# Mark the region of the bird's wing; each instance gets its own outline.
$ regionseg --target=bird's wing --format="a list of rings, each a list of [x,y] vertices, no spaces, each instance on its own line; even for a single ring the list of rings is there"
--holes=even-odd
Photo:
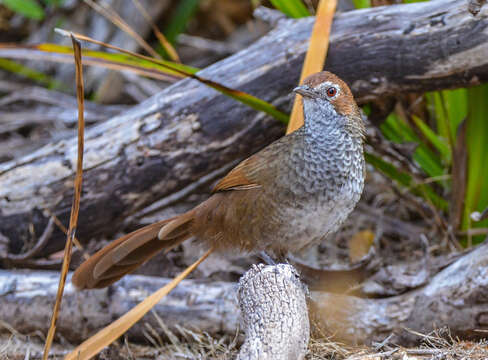
[[[240,163],[215,185],[212,192],[216,192],[232,190],[241,190],[257,188],[261,186],[256,180],[251,180],[249,174],[251,169],[253,169],[262,166],[262,162],[259,158],[254,155]]]
[[[244,160],[240,163],[215,185],[212,192],[219,192],[233,190],[245,190],[258,188],[265,184],[270,183],[277,174],[278,167],[283,159],[283,155],[290,152],[290,147],[299,135],[296,132],[281,138],[250,157]]]

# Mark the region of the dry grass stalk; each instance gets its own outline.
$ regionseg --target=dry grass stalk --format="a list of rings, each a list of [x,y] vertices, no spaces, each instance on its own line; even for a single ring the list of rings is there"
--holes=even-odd
[[[313,28],[308,50],[305,59],[300,79],[300,82],[306,77],[314,73],[322,70],[324,66],[328,48],[330,34],[333,18],[338,0],[321,0],[317,10],[315,24]],[[296,96],[294,102],[290,120],[287,130],[287,133],[291,133],[302,126],[304,121],[303,117],[301,97]]]
[[[60,308],[65,284],[71,258],[73,241],[75,235],[79,212],[82,186],[83,164],[84,136],[84,97],[83,76],[81,56],[81,47],[80,43],[72,34],[71,36],[74,52],[76,72],[76,84],[78,107],[78,151],[76,175],[74,185],[74,194],[66,243],[64,253],[63,261],[56,299],[51,319],[51,323],[46,340],[44,349],[43,360],[47,360],[54,336],[56,328],[56,323]]]
[[[103,16],[111,22],[121,30],[130,36],[144,49],[153,57],[161,59],[161,57],[144,39],[123,20],[117,13],[106,4],[102,2],[103,6],[90,0],[83,0],[88,5],[94,10]]]
[[[129,328],[143,317],[147,313],[162,299],[180,283],[185,278],[202,262],[210,255],[213,250],[211,247],[207,252],[194,263],[187,268],[169,283],[152,294],[124,315],[88,339],[66,356],[65,360],[82,360],[91,358],[126,332]]]
[[[172,45],[161,32],[152,20],[150,16],[139,0],[132,0],[132,1],[139,11],[144,17],[151,27],[155,36],[168,55],[171,60],[177,62],[181,62],[181,61],[175,49]]]

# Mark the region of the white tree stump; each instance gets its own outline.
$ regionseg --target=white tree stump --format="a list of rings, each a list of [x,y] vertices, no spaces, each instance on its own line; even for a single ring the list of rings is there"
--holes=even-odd
[[[261,264],[251,268],[240,280],[239,284],[238,297],[246,339],[236,360],[290,360],[303,359],[306,353],[310,335],[310,330],[306,297],[307,290],[301,282],[296,271],[291,265],[283,264],[272,266],[265,266]]]

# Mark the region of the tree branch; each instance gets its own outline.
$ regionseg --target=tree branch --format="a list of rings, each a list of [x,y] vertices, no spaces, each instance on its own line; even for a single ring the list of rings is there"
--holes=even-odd
[[[85,162],[85,190],[81,202],[78,237],[85,242],[97,234],[111,235],[129,215],[196,182],[203,177],[240,158],[246,157],[282,135],[284,128],[278,122],[224,96],[193,80],[185,79],[129,111],[87,131]],[[359,103],[405,92],[418,92],[477,84],[488,80],[488,18],[485,6],[475,18],[468,12],[465,0],[441,0],[428,2],[381,7],[338,14],[334,20],[326,69],[335,72],[350,84]],[[48,145],[28,156],[0,165],[0,234],[9,239],[9,253],[18,254],[35,234],[41,234],[51,216],[43,210],[48,209],[66,224],[69,218],[76,139],[72,138]],[[296,85],[314,18],[296,20],[287,19],[279,21],[276,29],[248,48],[201,71],[201,76],[250,93],[272,103],[287,111],[290,107],[290,90]],[[64,233],[55,229],[44,254],[61,249],[64,242]]]

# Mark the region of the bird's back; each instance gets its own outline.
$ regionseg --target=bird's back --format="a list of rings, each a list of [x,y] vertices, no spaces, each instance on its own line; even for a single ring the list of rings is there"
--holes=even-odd
[[[278,140],[253,156],[255,165],[245,168],[245,174],[256,187],[219,191],[195,209],[192,231],[197,237],[218,249],[231,249],[236,247],[247,251],[272,250],[281,252],[295,251],[311,243],[317,242],[329,233],[335,231],[351,211],[359,199],[362,188],[364,167],[362,157],[362,144],[356,149],[353,143],[327,149],[319,144],[308,143],[304,129],[300,129]],[[344,147],[351,149],[344,155]]]

